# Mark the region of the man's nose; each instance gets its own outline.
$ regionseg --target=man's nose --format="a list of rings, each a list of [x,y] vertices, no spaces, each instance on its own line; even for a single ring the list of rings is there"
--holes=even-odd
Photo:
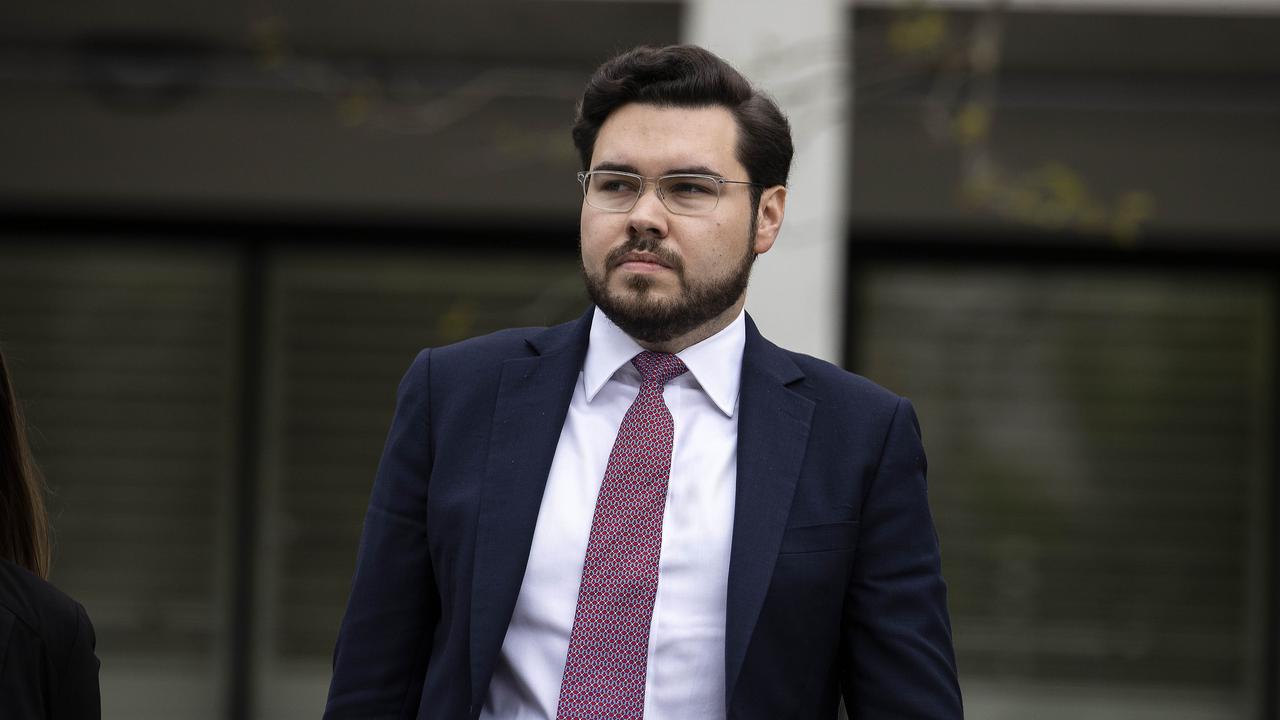
[[[656,184],[647,181],[640,196],[628,216],[628,226],[631,232],[638,236],[647,235],[657,237],[665,237],[667,230],[668,211],[659,196]]]

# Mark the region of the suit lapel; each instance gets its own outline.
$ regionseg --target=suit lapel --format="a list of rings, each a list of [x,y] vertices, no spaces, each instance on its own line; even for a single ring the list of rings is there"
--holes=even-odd
[[[773,572],[804,455],[814,403],[786,386],[803,379],[803,373],[785,352],[763,338],[749,317],[740,391],[736,496],[726,613],[726,704],[731,699]]]
[[[534,356],[507,360],[503,365],[491,429],[488,458],[480,492],[471,606],[471,672],[473,705],[478,708],[482,702],[521,586],[545,485],[567,411],[585,354],[591,321],[591,310],[574,323],[549,329],[528,341]]]

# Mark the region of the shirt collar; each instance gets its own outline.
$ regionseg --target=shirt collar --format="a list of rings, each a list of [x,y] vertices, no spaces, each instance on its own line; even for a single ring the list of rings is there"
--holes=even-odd
[[[742,359],[745,345],[745,315],[741,311],[730,324],[714,335],[677,353],[696,382],[726,416],[733,417],[736,407],[740,384]],[[583,370],[584,388],[588,402],[592,401],[608,381],[622,369],[631,369],[630,360],[644,349],[596,308],[594,312]]]

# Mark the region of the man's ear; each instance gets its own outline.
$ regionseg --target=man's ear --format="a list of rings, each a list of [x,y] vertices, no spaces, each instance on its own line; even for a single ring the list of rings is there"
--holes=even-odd
[[[753,247],[754,253],[759,254],[767,252],[772,246],[780,230],[785,212],[785,206],[787,190],[785,186],[778,185],[767,188],[763,191],[757,212],[757,231]]]

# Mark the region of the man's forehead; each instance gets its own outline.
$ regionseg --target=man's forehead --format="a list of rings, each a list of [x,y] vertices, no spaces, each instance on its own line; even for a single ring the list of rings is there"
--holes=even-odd
[[[698,173],[722,175],[736,171],[740,167],[736,155],[737,126],[732,114],[721,106],[712,106],[692,108],[631,104],[618,109],[606,119],[597,136],[592,157],[592,169],[615,169],[645,174]]]

